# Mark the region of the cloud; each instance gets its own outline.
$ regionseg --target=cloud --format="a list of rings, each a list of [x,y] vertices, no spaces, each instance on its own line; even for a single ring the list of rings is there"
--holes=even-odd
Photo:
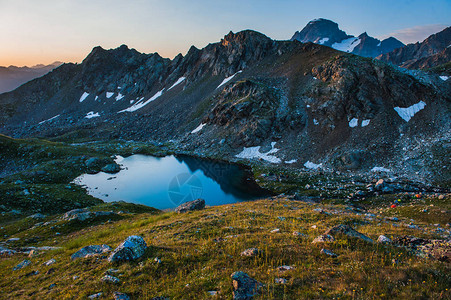
[[[391,33],[387,36],[393,36],[401,41],[406,44],[411,43],[415,43],[419,41],[422,41],[431,35],[441,31],[448,26],[444,24],[428,24],[430,25],[417,26],[398,30]]]

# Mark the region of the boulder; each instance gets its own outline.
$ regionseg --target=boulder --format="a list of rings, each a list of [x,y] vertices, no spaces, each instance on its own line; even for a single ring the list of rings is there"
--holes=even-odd
[[[89,296],[88,295],[88,299],[97,299],[102,297],[103,293],[102,292],[98,292],[100,293],[93,294]]]
[[[189,202],[186,202],[182,204],[175,209],[176,212],[180,213],[184,213],[189,211],[202,210],[204,207],[205,209],[205,200],[200,198]]]
[[[312,242],[312,244],[318,243],[333,242],[335,241],[335,238],[332,236],[328,234],[324,234],[315,238]]]
[[[116,163],[110,163],[112,164],[107,164],[107,165],[101,168],[101,172],[102,171],[106,173],[110,173],[111,174],[119,172],[121,170],[120,166]]]
[[[334,236],[340,234],[346,235],[346,236],[354,238],[357,238],[367,242],[373,243],[372,239],[358,232],[348,225],[345,225],[341,224],[331,228],[325,232],[325,235],[330,235]]]
[[[263,284],[252,278],[247,274],[241,271],[237,271],[231,275],[233,288],[233,299],[239,300],[243,300],[252,299],[258,292],[263,285]]]
[[[80,250],[73,254],[72,253],[71,259],[74,260],[80,258],[85,258],[90,257],[96,255],[98,255],[111,251],[111,248],[107,245],[104,244],[100,245],[92,245],[81,248]]]
[[[143,256],[147,248],[147,245],[144,239],[140,236],[130,236],[114,250],[108,259],[111,262],[115,262],[130,261],[135,260]]]

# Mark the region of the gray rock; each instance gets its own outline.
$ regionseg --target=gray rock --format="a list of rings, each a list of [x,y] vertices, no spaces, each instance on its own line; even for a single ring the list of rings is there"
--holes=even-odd
[[[324,234],[315,238],[312,242],[312,244],[319,243],[334,242],[335,240],[336,239],[332,236],[328,234]]]
[[[118,278],[110,275],[104,275],[101,279],[102,282],[110,283],[115,284],[117,284],[121,281]]]
[[[34,214],[28,217],[28,218],[37,219],[35,220],[39,219],[43,219],[46,218],[46,215],[44,215],[40,213],[35,213],[37,214]]]
[[[119,165],[115,163],[111,163],[113,164],[108,164],[105,166],[101,168],[101,172],[102,171],[106,173],[111,173],[111,174],[119,172],[121,169]]]
[[[337,257],[338,255],[327,249],[321,249],[320,253],[333,257]]]
[[[140,236],[129,236],[126,240],[117,247],[109,257],[108,260],[112,262],[130,261],[135,260],[143,256],[147,248],[147,245],[144,239]]]
[[[275,278],[275,283],[278,284],[286,284],[287,282],[288,281],[284,278]]]
[[[377,240],[378,243],[387,244],[391,244],[392,242],[393,241],[389,238],[383,235],[380,235]]]
[[[111,248],[107,245],[103,244],[101,245],[93,245],[87,246],[82,248],[71,256],[71,259],[74,260],[80,258],[85,258],[90,257],[96,255],[98,255],[111,251]]]
[[[6,248],[0,246],[0,257],[6,257],[11,256],[17,253],[15,250],[13,250]]]
[[[114,292],[113,296],[115,300],[130,300],[130,298],[127,294],[119,292]]]
[[[257,248],[251,248],[244,250],[241,254],[241,256],[252,257],[258,256],[259,255],[263,252]]]
[[[101,297],[102,297],[103,293],[101,292],[88,296],[89,299],[97,299]]]
[[[94,218],[102,216],[108,216],[115,215],[117,214],[113,212],[101,211],[92,212],[85,208],[86,209],[75,209],[65,213],[62,218],[63,220],[70,221],[75,220],[80,221],[84,221],[91,218]]]
[[[13,268],[14,271],[19,270],[30,265],[32,262],[28,260],[23,260],[22,262],[17,265]]]
[[[233,299],[239,300],[243,300],[252,299],[256,295],[257,295],[259,291],[263,284],[252,278],[247,274],[241,271],[237,271],[231,275],[233,288]]]
[[[49,266],[53,264],[57,262],[56,261],[55,259],[51,259],[47,261],[42,265]]]
[[[180,213],[184,213],[189,211],[202,210],[204,207],[205,209],[205,200],[200,198],[189,202],[187,202],[182,204],[175,209],[176,212]]]
[[[357,238],[363,240],[367,242],[373,243],[372,239],[358,232],[348,225],[345,225],[341,224],[331,228],[325,232],[326,235],[330,235],[334,236],[338,234],[342,234],[348,236],[348,237]]]

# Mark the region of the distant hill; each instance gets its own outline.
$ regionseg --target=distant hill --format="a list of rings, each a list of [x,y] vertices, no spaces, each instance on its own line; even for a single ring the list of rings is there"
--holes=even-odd
[[[31,80],[44,75],[53,69],[61,65],[63,62],[55,62],[49,65],[44,65],[40,64],[32,67],[20,67],[14,66],[4,67],[0,66],[0,93],[11,91],[23,84]]]

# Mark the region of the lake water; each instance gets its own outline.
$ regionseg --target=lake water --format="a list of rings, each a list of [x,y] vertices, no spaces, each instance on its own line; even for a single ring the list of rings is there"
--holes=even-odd
[[[75,179],[74,182],[85,187],[90,195],[108,202],[122,200],[128,202],[145,205],[161,209],[167,209],[176,207],[184,202],[200,198],[205,199],[207,205],[213,206],[233,203],[260,198],[268,194],[257,186],[254,181],[249,179],[249,173],[237,165],[185,156],[169,156],[161,158],[143,155],[133,155],[126,158],[119,157],[115,160],[123,169],[119,173],[113,174],[102,173],[94,174],[85,174]]]

